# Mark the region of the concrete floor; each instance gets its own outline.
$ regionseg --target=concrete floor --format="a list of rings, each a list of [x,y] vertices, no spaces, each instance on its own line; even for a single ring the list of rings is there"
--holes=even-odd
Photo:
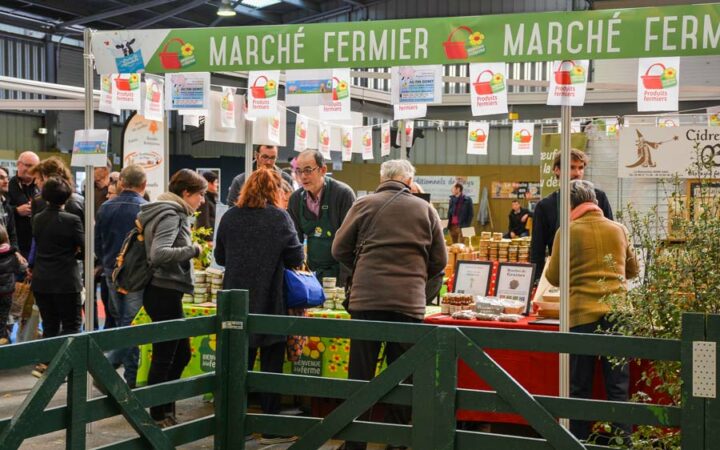
[[[0,418],[7,418],[13,415],[38,380],[31,375],[32,366],[0,372]],[[93,448],[138,436],[121,415],[93,423],[92,432],[87,435],[87,448]],[[177,407],[178,419],[182,422],[205,416],[212,413],[213,405],[199,396],[178,402]],[[31,450],[59,450],[65,448],[65,431],[60,431],[26,440],[20,448]],[[213,449],[213,437],[204,439],[177,448],[190,450]],[[252,450],[259,449],[268,449],[278,450],[288,448],[291,444],[262,445],[256,440],[247,442],[246,449]],[[63,384],[51,401],[49,407],[62,406],[65,402],[67,385]],[[328,441],[320,450],[331,450],[336,448],[342,443],[339,441]],[[384,449],[384,445],[370,444],[368,450],[379,450]],[[101,395],[98,391],[94,391],[97,396]]]

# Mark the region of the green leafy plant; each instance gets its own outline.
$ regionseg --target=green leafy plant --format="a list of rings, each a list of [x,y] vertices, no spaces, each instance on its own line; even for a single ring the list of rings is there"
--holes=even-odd
[[[194,259],[194,267],[197,269],[202,270],[210,266],[212,259],[212,240],[210,240],[213,234],[213,229],[206,227],[193,227],[191,237],[193,243],[200,245],[201,249],[200,255]]]

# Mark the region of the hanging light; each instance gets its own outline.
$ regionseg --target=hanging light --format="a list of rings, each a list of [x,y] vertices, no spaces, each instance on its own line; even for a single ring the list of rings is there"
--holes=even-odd
[[[281,3],[282,0],[241,0],[241,3],[248,6],[259,9],[276,4]]]
[[[231,17],[236,15],[236,11],[234,9],[231,4],[231,0],[222,0],[220,6],[218,7],[217,14],[218,16],[227,17]]]

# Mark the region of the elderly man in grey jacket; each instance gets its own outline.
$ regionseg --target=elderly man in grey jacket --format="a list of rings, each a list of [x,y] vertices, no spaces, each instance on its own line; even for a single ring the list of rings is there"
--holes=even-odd
[[[380,172],[381,182],[375,193],[357,200],[350,209],[333,242],[332,253],[334,258],[348,267],[354,267],[349,305],[349,309],[352,319],[410,323],[420,323],[424,317],[427,295],[434,296],[437,292],[426,294],[426,282],[441,275],[447,263],[447,255],[442,227],[438,214],[432,206],[422,199],[412,195],[409,188],[412,184],[416,169],[406,160],[390,160],[382,164]],[[350,351],[349,379],[368,380],[373,377],[381,342],[353,340]],[[408,423],[410,418],[409,407],[389,407],[385,420],[394,423]],[[411,345],[386,341],[385,351],[388,365],[400,357]],[[344,449],[366,449],[366,443],[348,442],[342,445]],[[359,242],[364,243],[355,257]]]

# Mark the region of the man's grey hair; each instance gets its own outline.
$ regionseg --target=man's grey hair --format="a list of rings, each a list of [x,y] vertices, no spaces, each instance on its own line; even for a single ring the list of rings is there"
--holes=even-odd
[[[583,203],[589,202],[597,204],[597,200],[594,186],[591,182],[584,180],[572,180],[570,183],[570,196],[571,210]]]
[[[143,187],[146,181],[146,175],[145,171],[142,166],[137,164],[133,164],[124,168],[120,173],[120,180],[124,189],[134,189]]]
[[[415,169],[409,161],[405,160],[390,160],[381,164],[380,173],[381,182],[392,180],[405,181],[410,178],[413,178],[415,174]]]

